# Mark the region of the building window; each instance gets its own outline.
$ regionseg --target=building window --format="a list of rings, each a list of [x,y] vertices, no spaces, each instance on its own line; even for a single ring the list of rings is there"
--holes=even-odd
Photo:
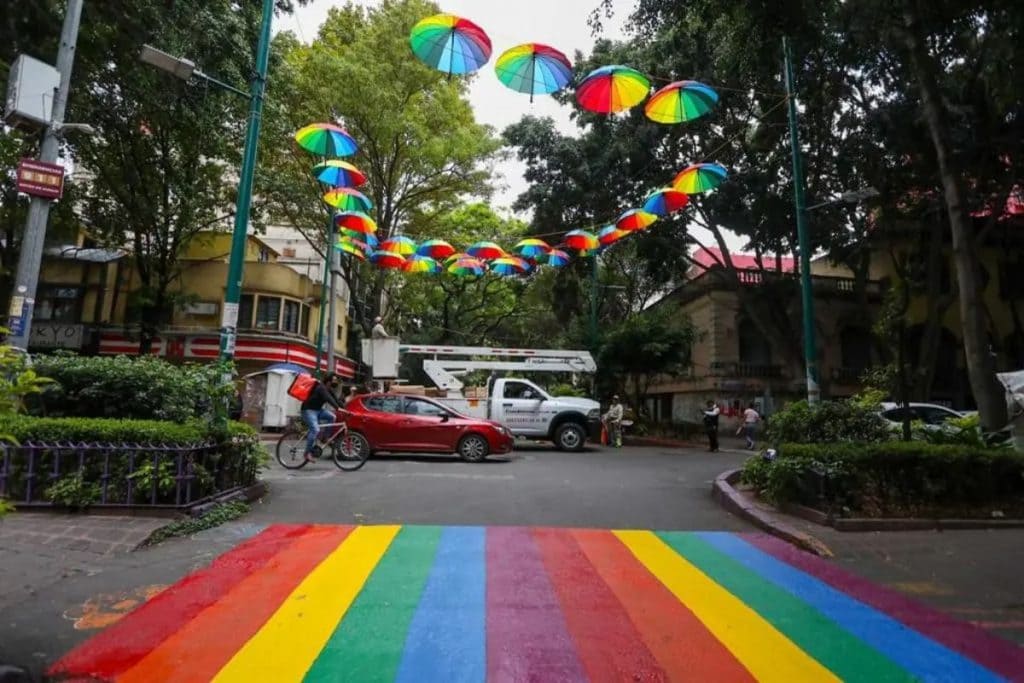
[[[282,331],[298,334],[300,327],[301,306],[299,302],[288,300],[284,300],[282,326]]]
[[[268,249],[264,248],[260,248],[258,256],[258,263],[268,263],[270,260],[270,253]]]
[[[840,334],[840,346],[842,367],[851,371],[864,371],[871,366],[873,339],[871,332],[862,326],[848,326],[843,328]]]
[[[337,328],[336,335],[336,339],[341,340],[344,338],[344,328],[342,325],[338,325]]]
[[[275,297],[269,297],[259,296],[257,303],[255,328],[263,330],[278,330],[280,327],[280,319],[282,299]]]
[[[303,336],[309,338],[310,306],[303,304],[301,310],[301,315],[299,333]]]
[[[240,296],[239,306],[237,328],[242,329],[251,329],[253,325],[254,296],[250,294],[244,294]]]
[[[40,288],[32,317],[38,320],[67,323],[79,323],[79,312],[82,295],[81,289],[74,287],[59,287],[49,286]]]
[[[752,321],[748,319],[742,319],[738,325],[739,359],[741,363],[764,366],[772,365],[772,353],[770,345]]]

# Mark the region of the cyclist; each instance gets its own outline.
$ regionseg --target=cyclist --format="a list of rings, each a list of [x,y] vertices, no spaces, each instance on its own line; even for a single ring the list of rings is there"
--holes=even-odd
[[[322,381],[318,381],[307,398],[301,405],[301,416],[308,429],[305,456],[306,462],[314,461],[313,451],[320,429],[320,423],[335,423],[335,414],[324,407],[329,404],[335,408],[340,410],[341,406],[333,391],[340,385],[340,378],[334,373],[327,373]]]

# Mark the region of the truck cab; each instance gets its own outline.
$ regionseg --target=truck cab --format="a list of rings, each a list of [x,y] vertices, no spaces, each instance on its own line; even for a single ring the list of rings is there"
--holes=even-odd
[[[488,402],[489,418],[505,425],[514,435],[527,438],[551,440],[558,449],[577,451],[582,449],[588,438],[597,440],[600,433],[600,403],[590,399],[573,397],[553,397],[540,387],[527,379],[517,378],[499,378],[492,381]]]

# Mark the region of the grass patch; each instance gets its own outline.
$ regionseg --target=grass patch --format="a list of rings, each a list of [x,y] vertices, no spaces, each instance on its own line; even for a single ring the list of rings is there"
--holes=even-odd
[[[240,518],[250,511],[250,505],[242,501],[231,501],[217,505],[199,517],[193,517],[177,520],[156,530],[142,545],[147,546],[155,545],[170,538],[188,536],[195,533],[219,526],[224,523]]]

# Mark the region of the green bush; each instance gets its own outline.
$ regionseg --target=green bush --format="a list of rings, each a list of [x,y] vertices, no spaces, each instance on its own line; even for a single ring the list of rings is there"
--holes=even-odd
[[[548,387],[548,393],[554,397],[587,397],[587,393],[586,390],[577,388],[570,384],[562,383]]]
[[[268,457],[256,431],[243,423],[229,423],[226,436],[204,423],[194,420],[183,424],[141,420],[115,420],[95,418],[40,418],[16,415],[0,416],[0,433],[11,434],[19,443],[38,442],[69,444],[155,444],[187,447],[208,445],[213,449],[196,456],[192,464],[195,475],[192,492],[193,499],[199,499],[223,489],[228,479],[227,471],[248,472],[257,470],[266,463]],[[135,461],[133,467],[129,467],[132,451],[126,448],[114,448],[106,452],[109,457],[87,456],[83,477],[78,474],[76,456],[63,455],[59,469],[67,474],[57,480],[46,483],[43,495],[45,500],[75,508],[81,508],[100,501],[101,482],[106,474],[108,484],[108,499],[125,503],[130,486],[133,503],[148,503],[155,485],[158,504],[175,503],[177,465],[173,457]],[[24,464],[16,460],[7,484],[12,499],[21,499],[26,494],[27,480]],[[62,456],[55,449],[39,452],[36,472],[53,472],[55,459]],[[214,477],[219,470],[221,481]]]
[[[875,394],[845,400],[827,401],[811,405],[804,400],[789,404],[768,419],[765,439],[771,443],[830,443],[841,442],[872,443],[883,442],[893,438],[887,423],[878,413],[878,398]]]
[[[195,418],[214,420],[216,413],[234,393],[233,384],[224,377],[231,369],[220,364],[199,364],[175,365],[156,358],[134,358],[126,356],[102,357],[86,357],[64,354],[56,354],[34,358],[36,372],[53,380],[54,384],[47,386],[33,406],[32,413],[60,417],[111,417],[146,420],[165,420],[182,423]]]
[[[779,456],[772,461],[756,456],[748,460],[743,469],[743,481],[755,487],[767,499],[776,503],[799,503],[829,512],[873,517],[892,516],[988,516],[992,510],[1000,510],[1007,516],[1024,516],[1024,453],[960,445],[936,445],[914,441],[861,444],[786,444],[779,447]]]

